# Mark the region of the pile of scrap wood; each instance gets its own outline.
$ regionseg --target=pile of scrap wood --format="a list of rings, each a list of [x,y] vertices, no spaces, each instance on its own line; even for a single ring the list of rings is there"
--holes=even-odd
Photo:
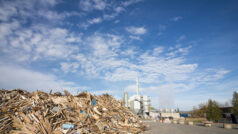
[[[83,92],[75,96],[71,95],[69,92],[65,91],[63,96],[61,93],[49,94],[44,92],[38,91],[32,93],[22,90],[0,90],[0,133],[27,134],[66,134],[100,133],[140,133],[144,130],[144,126],[136,115],[135,115],[118,101],[111,96],[106,94],[99,96],[92,95],[86,92]]]

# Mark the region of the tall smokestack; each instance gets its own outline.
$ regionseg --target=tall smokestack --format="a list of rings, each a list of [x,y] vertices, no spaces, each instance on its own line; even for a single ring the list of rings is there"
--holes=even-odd
[[[124,99],[125,107],[128,107],[128,93],[126,92],[124,92]]]
[[[139,80],[138,75],[136,80],[137,92],[137,98],[139,95]]]

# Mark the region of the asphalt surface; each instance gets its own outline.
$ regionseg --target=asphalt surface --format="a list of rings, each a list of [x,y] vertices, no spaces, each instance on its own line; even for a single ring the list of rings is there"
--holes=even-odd
[[[144,134],[238,134],[238,128],[236,127],[232,129],[225,129],[218,125],[217,126],[215,125],[211,127],[206,127],[196,124],[198,125],[188,126],[190,125],[172,124],[167,124],[156,122],[148,121],[143,122],[149,126],[148,130],[143,133]]]

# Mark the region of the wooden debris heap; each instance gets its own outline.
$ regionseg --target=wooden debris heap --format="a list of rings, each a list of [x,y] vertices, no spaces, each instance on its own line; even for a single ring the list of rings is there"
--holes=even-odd
[[[52,94],[48,94],[44,92],[38,91],[32,93],[22,90],[0,90],[0,133],[3,134],[5,133],[20,134],[76,134],[91,133],[95,134],[110,133],[140,133],[143,131],[144,127],[139,118],[135,115],[128,109],[122,106],[121,102],[118,101],[111,96],[107,94],[100,96],[92,95],[86,92],[83,92],[75,96],[71,95],[69,92],[65,91],[64,96],[59,93]]]

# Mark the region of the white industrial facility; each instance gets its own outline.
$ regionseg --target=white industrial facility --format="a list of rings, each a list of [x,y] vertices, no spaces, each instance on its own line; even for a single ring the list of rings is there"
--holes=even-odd
[[[139,79],[138,76],[136,82],[137,90],[136,88],[137,94],[133,95],[128,99],[128,93],[126,92],[125,91],[123,101],[125,106],[129,108],[132,112],[143,118],[147,118],[149,117],[150,107],[150,100],[148,96],[144,95],[140,95],[139,92]]]
[[[168,118],[179,119],[180,117],[180,113],[177,111],[173,109],[164,109],[154,110],[150,110],[150,100],[148,96],[144,95],[140,95],[139,88],[139,79],[137,76],[136,83],[136,94],[129,97],[127,92],[124,92],[123,102],[125,107],[127,107],[134,113],[143,118],[149,118],[149,117],[154,119],[161,118]]]

